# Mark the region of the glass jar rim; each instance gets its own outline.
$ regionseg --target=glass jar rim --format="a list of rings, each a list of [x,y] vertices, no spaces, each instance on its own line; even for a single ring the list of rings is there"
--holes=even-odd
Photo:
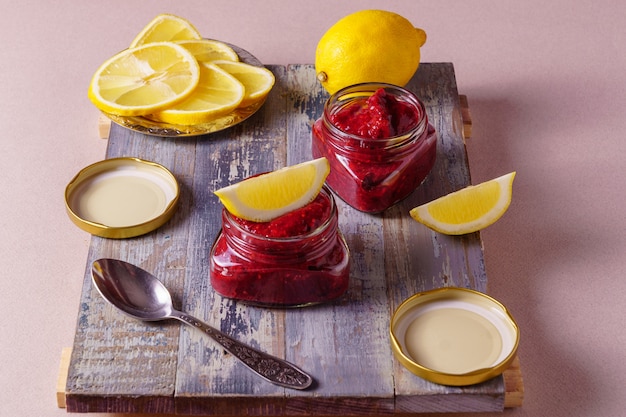
[[[238,232],[254,236],[254,238],[261,241],[287,243],[300,241],[304,238],[311,238],[319,235],[325,232],[333,221],[334,222],[338,211],[337,206],[331,191],[326,185],[323,185],[320,192],[327,196],[330,204],[329,214],[325,221],[315,229],[307,233],[294,236],[284,237],[270,237],[258,234],[244,227],[237,221],[235,216],[223,207],[223,213],[228,219],[231,226]]]
[[[328,98],[324,105],[323,112],[325,124],[330,131],[345,136],[351,140],[360,141],[364,143],[378,143],[385,142],[390,146],[394,146],[412,137],[417,133],[423,132],[426,128],[428,124],[428,118],[424,104],[412,91],[396,85],[378,82],[367,82],[344,87],[333,94]],[[386,138],[368,138],[344,131],[330,122],[330,110],[333,105],[337,103],[342,103],[343,100],[351,100],[373,95],[379,88],[383,88],[387,92],[391,92],[396,96],[402,96],[405,101],[415,106],[420,116],[418,123],[411,129],[399,135],[393,136]],[[344,106],[350,102],[346,101]]]

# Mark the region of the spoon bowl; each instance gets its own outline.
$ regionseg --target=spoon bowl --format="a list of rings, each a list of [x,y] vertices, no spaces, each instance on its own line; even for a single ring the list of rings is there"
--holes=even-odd
[[[157,279],[146,271],[125,262],[101,259],[94,262],[92,269],[92,278],[96,287],[105,300],[129,316],[143,321],[156,321],[169,318],[172,313],[173,305],[171,295],[165,286]]]
[[[169,291],[158,279],[148,272],[132,264],[117,259],[97,259],[92,266],[92,279],[96,288],[105,300],[130,317],[145,321],[155,321],[167,319],[176,319],[202,331],[212,338],[231,354],[239,359],[250,369],[271,383],[287,388],[302,390],[310,387],[313,382],[312,377],[294,365],[286,361],[275,357],[244,344],[199,320],[175,309]]]

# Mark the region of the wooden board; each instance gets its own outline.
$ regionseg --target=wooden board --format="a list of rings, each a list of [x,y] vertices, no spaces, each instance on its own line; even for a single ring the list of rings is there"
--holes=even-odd
[[[437,162],[431,174],[409,198],[378,216],[360,213],[339,201],[341,227],[352,253],[351,287],[339,302],[306,308],[285,310],[256,308],[222,298],[211,289],[208,274],[208,253],[221,225],[221,205],[211,191],[252,175],[310,159],[311,124],[320,116],[327,95],[317,81],[312,65],[269,66],[278,81],[262,109],[249,120],[230,129],[202,137],[173,139],[147,136],[112,125],[106,157],[133,156],[161,163],[172,171],[181,185],[180,207],[170,222],[156,231],[141,237],[119,241],[92,237],[65,391],[66,408],[71,412],[164,413],[222,415],[371,415],[428,412],[502,411],[505,406],[521,406],[521,396],[507,398],[507,392],[522,393],[518,366],[514,383],[505,383],[504,376],[470,387],[447,387],[430,383],[411,374],[393,359],[388,335],[390,316],[399,303],[416,292],[443,286],[461,286],[487,292],[487,283],[480,235],[446,236],[433,232],[409,218],[408,209],[470,184],[470,176],[463,138],[464,124],[452,63],[422,64],[408,87],[424,101],[430,120],[438,132]],[[91,285],[90,264],[99,257],[113,257],[134,263],[158,276],[172,292],[176,306],[243,341],[297,364],[313,375],[317,383],[308,391],[287,390],[267,383],[222,350],[200,332],[174,321],[148,324],[127,318],[107,304]]]

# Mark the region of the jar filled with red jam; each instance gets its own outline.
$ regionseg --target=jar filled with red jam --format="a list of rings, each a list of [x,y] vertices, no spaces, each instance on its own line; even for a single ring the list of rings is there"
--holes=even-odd
[[[393,85],[374,83],[366,83],[345,88],[332,95],[326,103],[322,117],[315,122],[312,133],[312,154],[314,158],[325,157],[329,160],[331,169],[325,183],[350,206],[364,212],[374,213],[381,212],[405,198],[419,186],[431,170],[435,162],[437,137],[434,128],[429,124],[423,103],[410,91]]]
[[[212,287],[222,296],[261,306],[292,307],[321,303],[337,299],[347,291],[349,279],[350,260],[348,247],[338,227],[338,211],[331,192],[324,186],[315,199],[307,205],[268,222],[253,222],[236,217],[224,209],[222,213],[222,229],[213,246],[210,257],[210,274]]]

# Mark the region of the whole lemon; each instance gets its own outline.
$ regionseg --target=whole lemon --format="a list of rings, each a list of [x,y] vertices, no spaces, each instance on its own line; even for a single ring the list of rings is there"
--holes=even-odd
[[[398,14],[382,10],[362,10],[346,16],[335,23],[321,38],[316,48],[315,66],[317,77],[327,91],[331,94],[347,86],[367,82],[382,82],[401,86],[405,86],[417,70],[420,60],[420,47],[426,42],[426,33],[421,29],[414,27],[409,20]]]

